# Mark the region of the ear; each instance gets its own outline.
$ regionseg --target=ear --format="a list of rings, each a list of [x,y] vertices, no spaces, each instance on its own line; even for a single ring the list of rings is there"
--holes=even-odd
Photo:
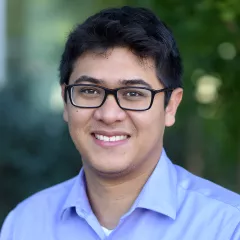
[[[183,93],[183,89],[181,88],[177,88],[172,92],[171,97],[165,111],[165,126],[170,127],[168,126],[172,126],[175,122],[175,116],[179,105],[182,99]]]
[[[68,121],[68,117],[67,102],[65,100],[65,89],[66,85],[64,84],[62,84],[61,87],[61,94],[64,105],[63,114],[63,118],[67,123]]]

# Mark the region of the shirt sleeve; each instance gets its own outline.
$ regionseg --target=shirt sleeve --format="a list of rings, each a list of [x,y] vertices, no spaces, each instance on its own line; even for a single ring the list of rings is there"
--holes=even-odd
[[[13,240],[13,223],[14,215],[14,211],[11,211],[6,218],[0,231],[0,240]]]
[[[230,240],[240,240],[240,222],[239,222],[236,228],[235,229],[235,230]]]

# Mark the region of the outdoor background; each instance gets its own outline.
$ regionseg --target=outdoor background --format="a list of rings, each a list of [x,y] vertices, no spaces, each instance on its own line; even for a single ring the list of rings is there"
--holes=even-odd
[[[103,8],[115,6],[128,5],[150,7],[172,29],[181,52],[185,69],[184,78],[184,97],[183,102],[178,112],[175,126],[166,130],[165,147],[170,158],[176,163],[183,166],[192,172],[224,186],[236,192],[240,192],[240,85],[240,0],[180,0],[110,0],[90,0],[86,1],[74,0],[0,0],[0,225],[8,212],[20,201],[37,191],[65,180],[76,175],[81,167],[81,159],[74,147],[69,136],[67,127],[62,118],[62,104],[60,96],[60,88],[58,84],[58,65],[67,35],[72,28],[90,15]]]

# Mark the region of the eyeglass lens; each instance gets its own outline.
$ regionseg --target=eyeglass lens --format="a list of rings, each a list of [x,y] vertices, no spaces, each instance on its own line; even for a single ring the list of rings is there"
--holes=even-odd
[[[117,98],[119,103],[122,108],[139,110],[148,108],[151,103],[151,94],[152,94],[150,90],[138,88],[134,88],[128,87],[130,88],[123,88],[118,90],[117,93]],[[77,86],[73,86],[71,89],[71,94],[73,103],[77,106],[82,107],[88,107],[90,108],[99,107],[102,103],[105,98],[105,90],[96,86],[89,86],[85,85],[83,86],[79,85]]]

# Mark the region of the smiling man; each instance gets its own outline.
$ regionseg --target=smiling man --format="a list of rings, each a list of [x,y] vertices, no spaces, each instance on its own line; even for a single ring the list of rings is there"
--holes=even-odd
[[[238,195],[199,177],[193,175],[170,161],[163,148],[164,128],[174,124],[176,111],[181,101],[183,93],[181,80],[182,74],[181,59],[174,39],[169,29],[149,10],[140,8],[124,7],[122,8],[104,10],[89,18],[70,34],[65,47],[60,66],[60,81],[64,106],[64,119],[67,123],[73,141],[82,158],[83,167],[77,177],[38,193],[19,204],[7,217],[2,229],[1,240],[75,240],[79,239],[86,240],[102,239],[131,240],[235,240],[240,239],[240,216],[239,207],[240,199]]]

